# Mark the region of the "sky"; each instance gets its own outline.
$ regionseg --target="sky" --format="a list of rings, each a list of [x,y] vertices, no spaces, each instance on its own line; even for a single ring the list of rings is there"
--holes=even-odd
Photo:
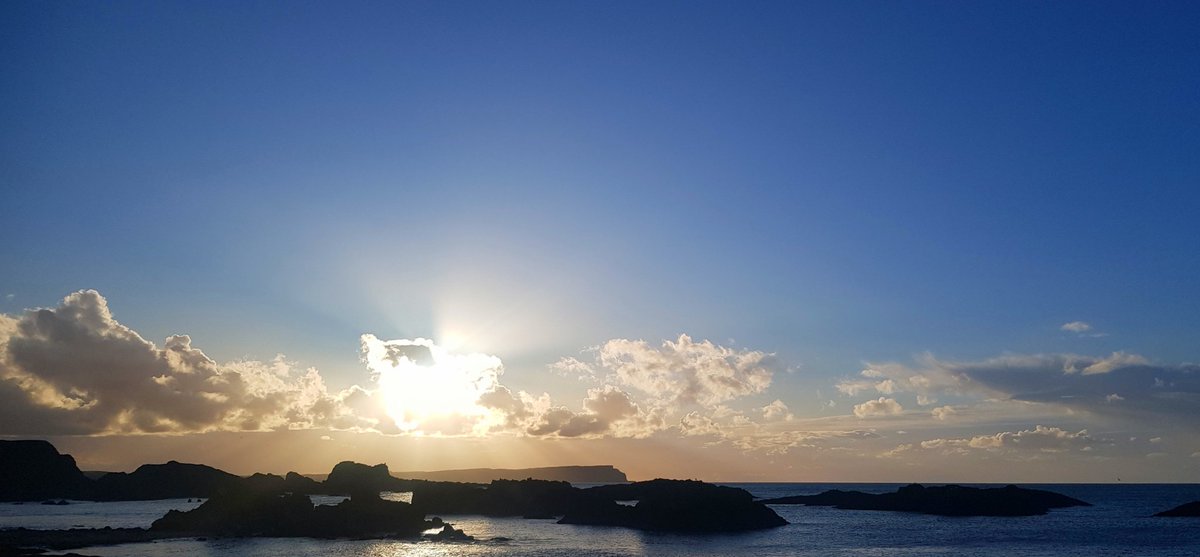
[[[673,477],[731,481],[1200,481],[1200,97],[1200,6],[1186,2],[485,2],[11,2],[0,6],[0,437],[50,439],[87,469],[118,470],[174,459],[208,463],[235,472],[324,472],[341,459],[388,463],[392,470],[613,463],[634,478]]]

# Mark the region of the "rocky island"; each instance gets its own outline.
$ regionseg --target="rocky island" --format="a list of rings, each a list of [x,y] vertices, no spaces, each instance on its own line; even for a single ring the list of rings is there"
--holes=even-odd
[[[1200,501],[1195,501],[1193,502],[1185,503],[1169,510],[1163,511],[1155,514],[1154,517],[1200,517]]]
[[[620,527],[644,530],[698,533],[747,531],[782,526],[788,522],[744,490],[699,482],[661,479],[580,489],[565,481],[497,479],[485,484],[395,478],[384,463],[372,466],[349,461],[337,463],[322,483],[290,471],[286,476],[262,473],[243,478],[208,466],[175,462],[142,466],[131,473],[111,473],[92,481],[79,471],[73,459],[44,441],[0,442],[0,493],[6,500],[29,501],[59,498],[90,499],[104,501],[200,497],[208,499],[192,511],[170,511],[148,528],[45,530],[12,529],[0,531],[0,547],[63,549],[184,537],[416,538],[424,535],[437,540],[468,541],[473,538],[432,514],[515,516],[534,519],[556,519],[558,523]],[[335,505],[313,505],[310,494],[346,495],[350,498]],[[381,499],[380,492],[412,492],[412,503]]]
[[[1042,490],[1022,488],[1012,485],[999,488],[979,488],[950,485],[925,487],[918,483],[899,488],[895,493],[873,494],[855,491],[830,490],[814,495],[806,495],[767,499],[759,502],[769,505],[781,505],[798,504],[816,506],[831,506],[839,509],[860,510],[885,510],[949,516],[1029,516],[1046,514],[1049,509],[1077,506],[1090,506],[1090,504],[1064,495]]]

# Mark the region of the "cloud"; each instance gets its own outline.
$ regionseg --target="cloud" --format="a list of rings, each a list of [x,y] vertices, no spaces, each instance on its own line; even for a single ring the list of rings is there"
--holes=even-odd
[[[889,398],[881,397],[878,399],[865,402],[854,406],[853,411],[855,415],[860,418],[866,418],[880,416],[896,415],[903,411],[902,406],[895,399]]]
[[[1189,364],[1174,366],[1155,365],[1140,355],[1116,351],[1107,356],[1096,357],[1071,354],[1025,355],[1008,355],[977,361],[943,361],[927,354],[918,358],[913,366],[895,363],[869,364],[860,374],[861,379],[847,379],[837,384],[842,393],[879,391],[873,386],[887,379],[893,381],[895,390],[932,398],[943,394],[996,400],[1029,402],[1120,419],[1188,427],[1200,424],[1200,366]]]
[[[297,371],[282,355],[269,362],[245,361],[218,364],[193,345],[188,335],[171,335],[160,348],[117,321],[110,312],[106,299],[93,289],[69,294],[57,308],[30,310],[18,317],[0,316],[0,433],[25,435],[131,433],[171,433],[222,430],[258,430],[317,427],[370,427],[372,419],[355,416],[344,402],[352,393],[330,393],[316,370]]]
[[[1089,450],[1092,445],[1099,443],[1112,443],[1107,440],[1096,439],[1089,435],[1087,430],[1072,432],[1056,427],[1037,425],[1035,428],[1013,432],[1001,432],[989,435],[982,435],[966,438],[937,438],[914,443],[901,445],[881,455],[891,457],[918,450],[938,450],[948,454],[955,453],[963,454],[975,450],[984,450],[996,452],[1037,452],[1050,453],[1076,450],[1083,451]]]
[[[931,411],[931,415],[936,419],[944,421],[956,414],[955,408],[951,406],[944,406],[935,408]]]
[[[565,377],[570,377],[578,379],[582,381],[597,381],[596,372],[593,366],[574,357],[564,357],[548,366],[554,372]]]
[[[613,339],[600,346],[598,356],[600,366],[614,374],[619,384],[635,389],[649,396],[657,405],[681,408],[692,406],[708,407],[743,396],[762,392],[770,385],[773,373],[778,365],[773,355],[757,351],[737,350],[713,344],[709,341],[694,342],[688,335],[680,335],[676,341],[665,341],[657,348],[641,340]]]
[[[1088,323],[1081,321],[1073,321],[1061,325],[1060,329],[1064,331],[1079,333],[1084,333],[1092,330],[1092,326]]]
[[[791,421],[794,417],[787,405],[778,399],[761,408],[763,418],[768,421]]]

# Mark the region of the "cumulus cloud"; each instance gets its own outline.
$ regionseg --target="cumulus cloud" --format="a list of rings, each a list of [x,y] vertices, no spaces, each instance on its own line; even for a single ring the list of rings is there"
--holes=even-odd
[[[777,363],[773,355],[757,351],[732,349],[714,344],[708,340],[696,342],[686,335],[680,335],[676,341],[665,341],[657,347],[642,340],[612,339],[600,346],[598,356],[600,366],[613,373],[620,384],[637,390],[647,395],[658,405],[680,408],[692,406],[708,407],[743,396],[762,392],[770,385]]]
[[[57,308],[31,310],[18,317],[0,316],[0,434],[40,434],[167,433],[221,430],[256,430],[319,427],[370,427],[373,419],[355,415],[345,403],[353,393],[330,393],[316,370],[297,371],[281,356],[270,362],[246,361],[218,364],[193,345],[187,334],[170,336],[161,348],[115,320],[105,297],[90,289],[68,295]]]
[[[787,405],[778,399],[760,409],[765,420],[770,421],[791,421],[794,417]]]
[[[890,398],[881,397],[876,400],[871,400],[854,406],[853,411],[855,415],[860,418],[865,418],[900,414],[903,410],[902,406],[894,399]]]
[[[949,405],[935,408],[931,411],[931,415],[936,419],[944,421],[953,416],[956,412],[955,408]]]

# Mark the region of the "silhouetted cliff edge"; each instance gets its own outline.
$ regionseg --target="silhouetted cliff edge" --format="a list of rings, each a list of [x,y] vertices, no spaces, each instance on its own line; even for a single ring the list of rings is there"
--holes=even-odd
[[[60,454],[53,445],[45,441],[35,440],[0,441],[0,501],[30,501],[48,499],[76,499],[86,496],[92,482],[82,474],[71,455]]]

